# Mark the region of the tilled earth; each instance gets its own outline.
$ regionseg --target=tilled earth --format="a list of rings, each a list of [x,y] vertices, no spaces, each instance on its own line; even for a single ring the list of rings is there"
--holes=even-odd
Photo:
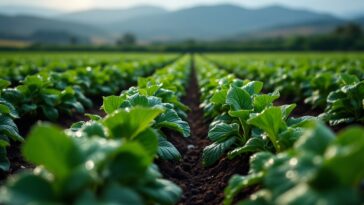
[[[191,110],[187,118],[191,128],[191,136],[188,138],[184,138],[177,134],[172,134],[170,139],[181,153],[183,158],[179,162],[165,161],[158,161],[157,163],[159,166],[164,177],[173,181],[183,188],[183,195],[179,205],[191,205],[206,204],[217,205],[222,203],[224,195],[223,191],[226,186],[228,181],[233,174],[246,174],[249,168],[248,164],[249,158],[247,155],[234,160],[223,158],[214,165],[207,168],[202,165],[202,154],[203,148],[210,144],[210,142],[207,137],[208,129],[208,123],[205,122],[203,116],[203,111],[199,106],[200,95],[195,73],[193,68],[191,75],[189,86],[187,90],[187,94],[183,101]],[[244,198],[248,193],[238,196]]]

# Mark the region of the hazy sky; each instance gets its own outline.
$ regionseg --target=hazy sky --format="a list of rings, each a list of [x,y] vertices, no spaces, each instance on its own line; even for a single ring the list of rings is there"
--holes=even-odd
[[[157,5],[170,9],[175,9],[197,5],[206,4],[231,3],[249,7],[258,7],[275,4],[279,4],[299,8],[308,8],[313,10],[333,13],[338,14],[346,14],[349,12],[353,12],[364,11],[364,0],[0,0],[0,5],[13,5],[36,6],[41,6],[70,11],[75,10],[79,10],[98,7],[99,8],[113,8],[128,7],[142,4]]]

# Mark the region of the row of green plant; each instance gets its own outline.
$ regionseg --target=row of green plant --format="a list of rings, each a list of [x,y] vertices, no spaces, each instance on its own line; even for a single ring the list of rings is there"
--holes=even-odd
[[[92,101],[87,97],[114,94],[125,88],[136,81],[138,76],[150,75],[157,68],[159,68],[171,62],[172,59],[161,59],[159,58],[150,60],[133,62],[124,64],[120,67],[116,66],[106,67],[84,67],[59,73],[55,72],[41,72],[37,74],[28,76],[22,81],[21,85],[11,88],[5,88],[1,90],[1,97],[14,105],[21,116],[27,115],[32,117],[40,115],[45,117],[50,120],[56,120],[60,113],[65,114],[70,114],[75,111],[83,114],[85,109],[92,107]]]
[[[230,159],[246,154],[254,154],[250,159],[250,172],[244,176],[236,175],[231,178],[228,186],[225,190],[225,197],[224,204],[228,205],[233,203],[236,196],[248,188],[260,190],[238,204],[314,204],[318,203],[329,204],[359,204],[364,202],[363,191],[360,187],[364,179],[362,154],[364,149],[364,128],[351,128],[339,134],[338,138],[316,118],[309,116],[294,118],[289,116],[296,104],[276,106],[272,103],[279,98],[279,92],[262,94],[263,83],[258,81],[243,81],[199,57],[196,61],[202,96],[202,106],[205,110],[206,117],[212,120],[209,128],[208,137],[213,143],[204,149],[203,156],[203,163],[209,167],[226,154]]]
[[[116,92],[136,80],[136,76],[143,76],[149,74],[159,67],[169,63],[172,59],[154,59],[154,60],[142,62],[134,62],[132,66],[128,66],[120,68],[102,70],[83,68],[87,72],[82,72],[81,75],[76,74],[74,69],[56,75],[60,78],[55,78],[56,73],[51,72],[27,76],[22,84],[14,88],[8,88],[11,82],[4,80],[0,80],[0,171],[8,171],[10,164],[7,155],[6,149],[10,144],[11,140],[22,142],[23,140],[14,121],[17,118],[40,119],[43,115],[47,119],[54,121],[58,118],[60,114],[66,114],[70,115],[75,112],[84,113],[86,108],[92,107],[92,101],[86,97],[87,93],[91,90],[100,87],[113,88],[108,92]]]
[[[56,72],[61,73],[70,70],[89,67],[93,68],[97,67],[101,67],[101,68],[114,66],[121,67],[126,63],[144,60],[151,60],[158,57],[167,58],[173,58],[178,55],[172,54],[165,54],[161,55],[151,54],[115,53],[105,53],[101,52],[93,53],[47,52],[12,52],[10,53],[0,53],[0,78],[10,81],[12,86],[17,85],[29,75],[33,75],[42,72]]]
[[[0,191],[0,202],[6,204],[70,204],[156,204],[167,205],[177,203],[183,190],[170,181],[163,179],[153,161],[157,157],[164,159],[179,159],[178,152],[171,143],[167,141],[167,129],[182,133],[185,138],[189,136],[189,126],[183,119],[186,115],[187,108],[180,101],[180,97],[184,92],[184,87],[187,81],[190,64],[187,56],[175,63],[160,70],[148,78],[140,78],[137,86],[122,92],[120,96],[109,96],[104,98],[103,109],[107,114],[105,118],[95,115],[88,115],[91,121],[75,123],[70,129],[63,131],[53,125],[47,124],[37,125],[26,139],[22,151],[25,159],[38,166],[31,172],[27,172],[14,175]]]
[[[363,123],[364,115],[364,107],[362,102],[364,98],[364,92],[362,86],[364,78],[363,66],[364,60],[363,56],[359,54],[310,54],[304,54],[288,55],[283,54],[263,55],[260,56],[254,55],[212,55],[206,56],[220,67],[236,74],[240,77],[246,79],[256,79],[265,82],[264,90],[271,91],[274,89],[280,92],[285,99],[291,102],[302,102],[325,111],[325,113],[321,118],[333,125],[353,123]]]

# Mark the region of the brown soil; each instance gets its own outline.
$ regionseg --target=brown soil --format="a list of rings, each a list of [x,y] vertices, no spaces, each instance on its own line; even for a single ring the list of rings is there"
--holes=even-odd
[[[224,157],[211,167],[205,168],[202,164],[202,154],[203,148],[211,143],[207,138],[208,128],[207,124],[204,120],[203,115],[203,111],[199,106],[200,95],[194,69],[192,68],[191,78],[187,92],[187,96],[182,100],[186,105],[190,107],[191,111],[188,116],[188,121],[191,128],[191,136],[188,138],[184,138],[179,135],[173,134],[168,138],[177,148],[181,153],[183,157],[181,161],[177,162],[169,161],[157,161],[161,171],[165,178],[171,180],[180,186],[183,190],[183,195],[179,205],[195,205],[202,204],[217,205],[222,203],[224,195],[223,191],[226,186],[228,181],[233,174],[246,174],[249,168],[248,164],[249,156],[243,156],[234,160],[230,160]],[[238,198],[244,198],[248,195],[250,191],[245,192]]]

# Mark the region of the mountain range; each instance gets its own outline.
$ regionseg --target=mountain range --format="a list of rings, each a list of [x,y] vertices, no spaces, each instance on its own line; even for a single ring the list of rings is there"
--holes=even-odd
[[[124,33],[129,32],[134,33],[138,39],[146,41],[170,41],[190,39],[207,40],[215,40],[238,36],[245,37],[260,37],[279,36],[287,34],[304,35],[326,32],[332,30],[335,26],[348,22],[336,16],[329,14],[315,12],[308,10],[287,8],[283,6],[270,6],[257,9],[249,9],[234,5],[222,4],[211,6],[200,6],[173,11],[169,11],[159,7],[151,6],[142,6],[126,9],[93,9],[82,11],[67,13],[54,10],[47,10],[43,8],[32,8],[30,13],[25,7],[19,8],[13,7],[5,9],[0,6],[0,33],[19,35],[28,35],[39,30],[58,31],[64,31],[78,35],[108,39],[114,39]],[[364,25],[364,15],[354,20],[355,21]]]

